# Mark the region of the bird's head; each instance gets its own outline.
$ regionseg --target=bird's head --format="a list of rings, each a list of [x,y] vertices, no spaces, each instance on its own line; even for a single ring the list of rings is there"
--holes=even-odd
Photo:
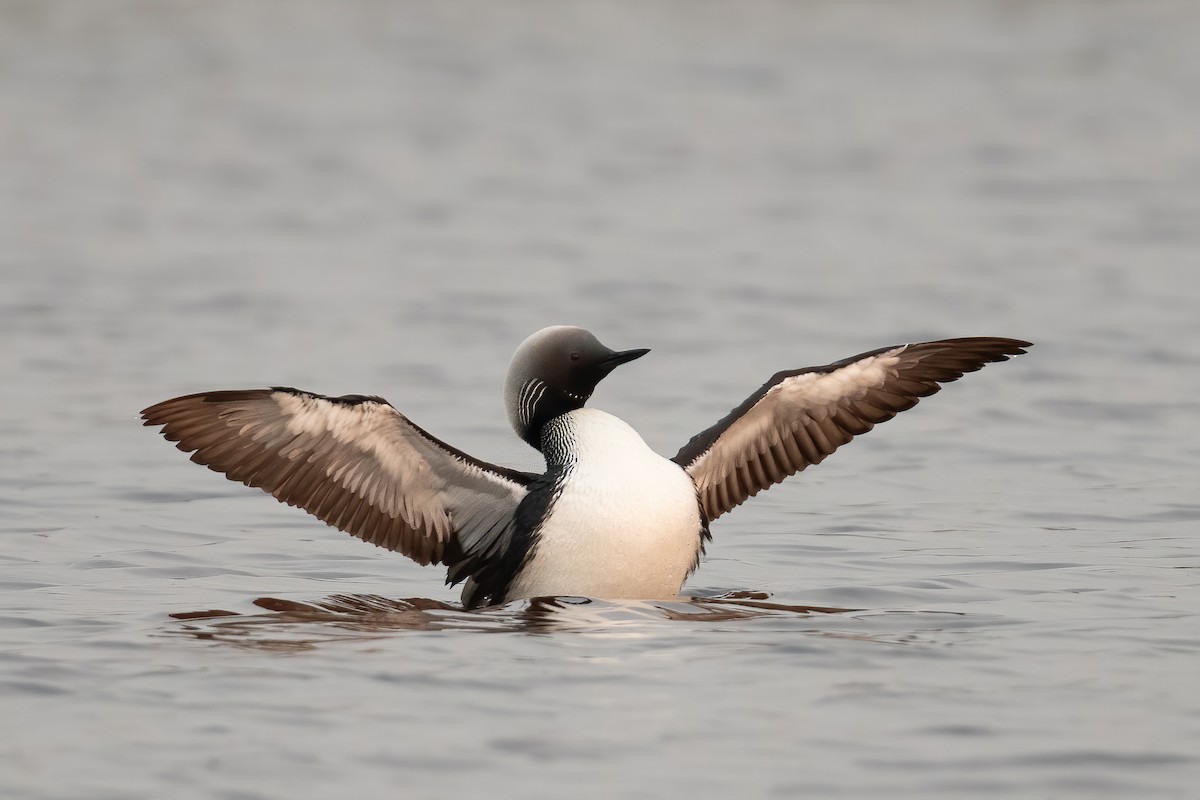
[[[532,446],[540,448],[541,428],[550,420],[559,415],[583,407],[599,382],[618,366],[645,355],[649,349],[615,351],[600,343],[593,334],[584,329],[570,326],[551,326],[532,334],[517,349],[510,364],[505,387],[505,401],[510,422],[518,435]]]

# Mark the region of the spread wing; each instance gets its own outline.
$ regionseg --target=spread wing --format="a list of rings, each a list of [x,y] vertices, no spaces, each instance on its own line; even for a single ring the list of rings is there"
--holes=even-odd
[[[163,425],[162,434],[185,452],[194,451],[191,459],[235,480],[271,493],[277,500],[301,508],[337,528],[376,545],[399,552],[420,563],[447,563],[455,582],[485,566],[503,551],[512,535],[514,515],[534,475],[500,467],[473,458],[429,435],[381,398],[361,396],[328,397],[294,389],[280,388],[207,392],[170,399],[142,411],[146,425]]]
[[[1025,352],[1029,342],[1004,338],[978,337],[953,339],[883,348],[827,365],[777,373],[766,384],[723,419],[691,439],[673,459],[694,479],[703,508],[711,521],[739,505],[749,497],[822,460],[857,435],[915,405],[920,398],[938,392],[942,385],[985,366]]]

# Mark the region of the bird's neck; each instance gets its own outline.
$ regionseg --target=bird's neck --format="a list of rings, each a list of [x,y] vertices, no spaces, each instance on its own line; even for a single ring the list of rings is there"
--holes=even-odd
[[[523,431],[518,427],[517,429],[524,441],[536,449],[543,450],[542,443],[548,427],[552,421],[569,413],[582,408],[587,398],[579,396],[567,396],[562,393],[540,387],[535,384],[523,390],[522,397],[526,398],[524,407],[528,409],[528,419]]]
[[[655,454],[632,427],[617,417],[595,408],[579,408],[557,416],[546,423],[541,430],[540,448],[549,467],[575,467],[581,464],[600,466],[611,461],[614,469],[619,469],[622,463]]]

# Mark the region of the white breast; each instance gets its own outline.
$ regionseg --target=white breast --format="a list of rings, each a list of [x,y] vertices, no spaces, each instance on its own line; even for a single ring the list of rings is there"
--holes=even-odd
[[[684,470],[651,450],[631,427],[618,418],[593,408],[573,411],[551,423],[566,440],[572,455],[568,476],[544,523],[527,566],[517,575],[508,592],[507,599],[552,595],[578,595],[609,599],[626,598],[659,599],[676,597],[696,561],[700,545],[700,515],[695,487]]]

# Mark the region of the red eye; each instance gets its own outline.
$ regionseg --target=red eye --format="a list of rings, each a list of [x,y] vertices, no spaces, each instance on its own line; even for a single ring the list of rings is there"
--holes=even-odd
[[[580,360],[581,356],[580,352],[572,352],[570,355],[570,360],[575,361]]]

